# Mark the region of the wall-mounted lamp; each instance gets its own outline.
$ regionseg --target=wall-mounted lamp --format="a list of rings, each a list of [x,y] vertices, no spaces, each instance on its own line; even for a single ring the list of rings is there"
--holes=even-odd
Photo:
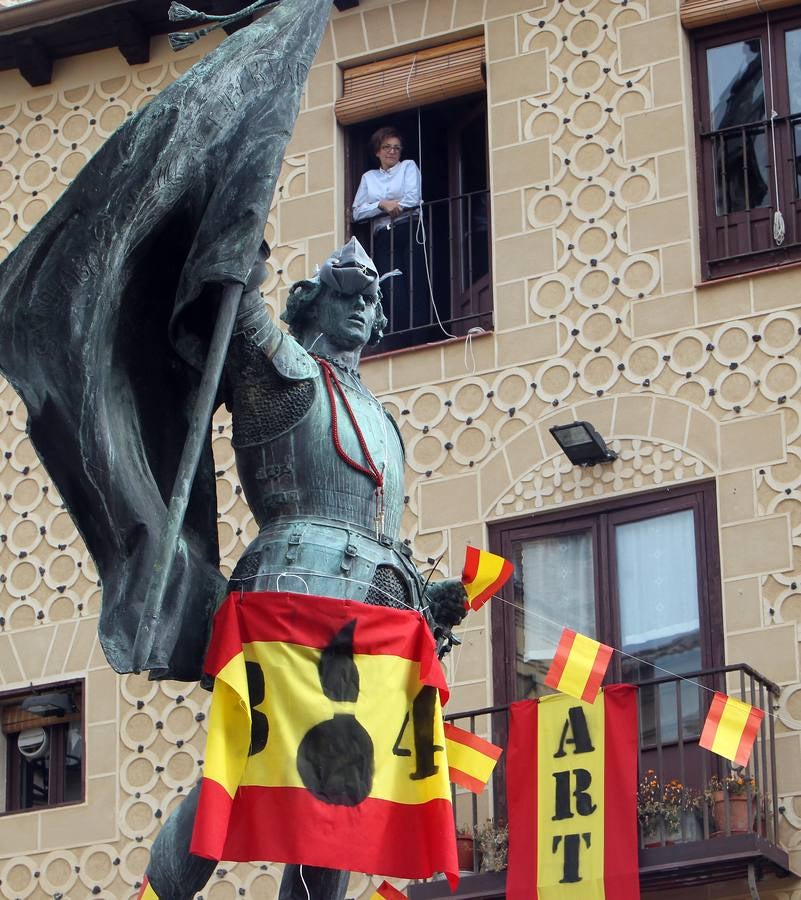
[[[587,467],[602,463],[610,462],[617,459],[617,454],[608,448],[602,437],[592,425],[585,421],[577,421],[569,424],[552,426],[549,430],[560,447],[572,464]]]
[[[44,717],[59,716],[74,712],[76,708],[72,697],[69,693],[61,692],[55,692],[35,695],[25,698],[20,705],[22,709],[35,715]]]

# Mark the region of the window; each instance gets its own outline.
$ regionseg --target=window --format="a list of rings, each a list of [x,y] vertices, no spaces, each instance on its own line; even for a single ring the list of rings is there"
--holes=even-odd
[[[694,32],[694,78],[696,117],[698,123],[699,197],[704,277],[708,279],[777,265],[801,258],[801,146],[797,146],[801,137],[801,17],[795,9],[764,15],[724,25],[720,24]],[[777,210],[782,214],[785,234],[781,240],[781,226],[775,221]]]
[[[402,276],[382,282],[383,304],[390,323],[378,353],[468,334],[471,327],[492,328],[486,96],[483,75],[483,39],[479,36],[345,72],[345,93],[337,105],[337,117],[346,127],[346,220],[351,231],[379,263],[380,274],[399,268]],[[392,125],[403,137],[403,158],[415,160],[422,174],[422,204],[419,214],[406,217],[393,224],[389,236],[379,233],[376,220],[352,222],[351,205],[364,172],[379,165],[370,148],[370,136],[381,126]]]
[[[564,626],[568,626],[625,652],[614,654],[607,681],[641,682],[663,675],[662,669],[681,674],[720,664],[722,628],[719,593],[714,484],[705,483],[645,494],[612,503],[606,502],[547,514],[536,518],[491,526],[491,539],[495,550],[514,562],[515,577],[505,590],[510,602],[492,606],[495,699],[498,704],[551,692],[543,683]],[[655,736],[658,717],[661,741],[676,739],[679,714],[675,689],[664,685],[659,694],[652,688],[641,699],[641,731],[646,742]],[[697,733],[701,727],[698,693],[690,684],[681,696],[682,734]]]
[[[2,730],[0,741],[0,773],[4,778],[4,789],[0,794],[5,804],[1,811],[8,813],[82,801],[84,796],[83,707],[82,682],[71,682],[18,692],[0,694],[0,723]]]

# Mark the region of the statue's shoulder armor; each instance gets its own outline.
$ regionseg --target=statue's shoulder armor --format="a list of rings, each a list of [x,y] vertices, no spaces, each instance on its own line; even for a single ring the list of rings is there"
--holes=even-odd
[[[386,407],[382,406],[383,412],[393,427],[398,437],[404,460],[405,460],[405,446],[399,425],[395,419]]]
[[[283,333],[281,342],[272,358],[272,362],[277,372],[286,379],[295,381],[306,380],[317,376],[319,372],[318,366],[308,353],[292,336]]]

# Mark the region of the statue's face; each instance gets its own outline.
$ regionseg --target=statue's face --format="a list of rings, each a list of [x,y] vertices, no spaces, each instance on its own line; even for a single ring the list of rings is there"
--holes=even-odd
[[[318,332],[322,332],[337,349],[354,350],[363,348],[370,340],[376,316],[377,305],[373,297],[356,294],[351,295],[330,291],[316,303],[316,325]]]

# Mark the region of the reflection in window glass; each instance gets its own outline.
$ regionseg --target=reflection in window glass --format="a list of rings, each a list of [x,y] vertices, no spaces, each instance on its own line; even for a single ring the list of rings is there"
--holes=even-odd
[[[725,131],[712,137],[715,162],[716,214],[721,215],[767,206],[770,202],[768,182],[768,151],[765,126],[749,124],[764,122],[766,115],[765,94],[760,40],[756,39],[735,42],[707,50],[707,62],[711,124],[712,131]]]
[[[712,48],[707,51],[707,65],[709,77],[711,124],[713,130],[719,130],[733,126],[751,123],[765,119],[765,101],[760,40],[754,39]]]
[[[518,589],[522,588],[522,597],[517,597],[517,622],[517,643],[518,698],[537,696],[550,692],[543,683],[557,646],[564,626],[592,637],[596,636],[594,565],[591,533],[587,531],[531,540],[516,545],[514,563],[520,578]]]
[[[789,107],[791,115],[798,115],[801,111],[801,29],[786,31],[785,42],[789,97]],[[793,145],[792,149],[795,178],[795,197],[801,197],[801,121],[793,121],[792,126],[792,135]]]
[[[676,674],[701,669],[701,651],[694,515],[690,509],[621,525],[615,528],[622,648],[629,656],[624,657],[623,676],[625,681],[642,681],[666,675],[663,669]],[[677,739],[678,703],[680,703],[685,736],[699,728],[699,703],[697,693],[689,684],[672,683],[655,692],[654,688],[641,690],[642,733],[653,740],[658,726],[662,741]]]
[[[801,112],[801,29],[795,29],[786,32],[785,41],[789,95],[789,106],[791,115]]]

